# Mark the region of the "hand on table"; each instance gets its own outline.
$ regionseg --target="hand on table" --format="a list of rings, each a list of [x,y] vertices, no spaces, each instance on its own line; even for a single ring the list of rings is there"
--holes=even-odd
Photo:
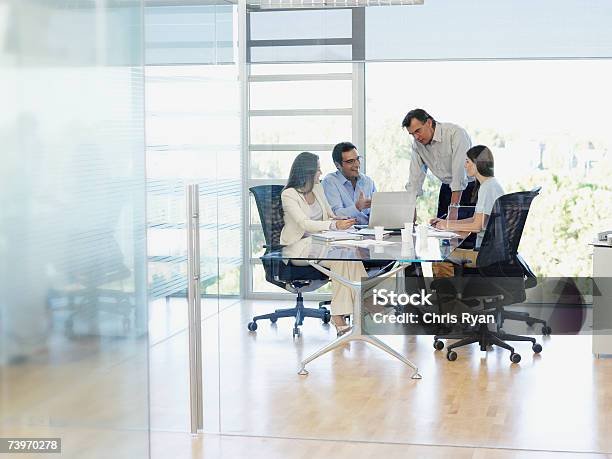
[[[335,221],[336,229],[341,230],[345,230],[349,228],[355,224],[356,223],[356,219],[352,218],[350,219],[339,219]]]
[[[448,229],[448,222],[445,220],[435,219],[438,220],[430,225],[434,227],[437,229],[444,230]]]

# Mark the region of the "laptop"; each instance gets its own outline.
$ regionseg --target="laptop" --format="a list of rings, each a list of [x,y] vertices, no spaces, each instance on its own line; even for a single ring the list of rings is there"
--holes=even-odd
[[[398,231],[404,227],[404,223],[413,221],[416,202],[416,197],[414,193],[404,191],[400,192],[375,192],[372,197],[370,215],[368,228],[373,228],[376,226],[383,226],[385,230]]]

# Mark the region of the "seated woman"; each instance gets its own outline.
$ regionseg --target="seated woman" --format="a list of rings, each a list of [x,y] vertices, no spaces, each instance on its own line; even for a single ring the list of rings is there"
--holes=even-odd
[[[478,197],[473,217],[457,220],[432,220],[432,224],[437,228],[460,232],[477,232],[477,237],[474,250],[455,249],[451,255],[454,259],[469,260],[468,266],[475,263],[484,235],[488,219],[496,200],[505,193],[503,188],[494,176],[494,159],[492,153],[488,147],[482,145],[478,145],[469,149],[466,154],[465,168],[468,176],[476,178],[477,184],[473,192]],[[434,277],[449,277],[453,275],[454,271],[452,263],[434,263],[433,267]]]
[[[321,173],[318,155],[304,151],[296,157],[292,165],[288,182],[281,195],[285,224],[281,232],[280,243],[284,245],[291,245],[313,233],[325,230],[335,229],[342,230],[347,229],[355,223],[355,219],[336,219],[327,201],[322,187],[319,181]],[[331,316],[339,337],[349,331],[351,327],[345,324],[344,316],[352,314],[355,300],[353,290],[332,279]],[[337,261],[327,260],[319,264],[350,280],[357,280],[367,276],[362,262],[354,261]],[[293,264],[302,265],[307,264],[304,260],[292,260]]]

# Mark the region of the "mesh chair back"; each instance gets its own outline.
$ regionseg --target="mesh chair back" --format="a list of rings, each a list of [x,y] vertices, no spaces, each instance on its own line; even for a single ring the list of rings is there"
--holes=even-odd
[[[539,189],[535,190],[512,193],[501,196],[495,202],[487,224],[486,231],[478,255],[476,263],[480,267],[491,267],[495,265],[517,265],[517,258],[518,248],[532,200],[538,195]]]
[[[265,242],[268,249],[280,246],[280,236],[284,223],[283,212],[281,200],[281,194],[284,187],[281,185],[260,185],[249,189],[254,196],[263,230]]]

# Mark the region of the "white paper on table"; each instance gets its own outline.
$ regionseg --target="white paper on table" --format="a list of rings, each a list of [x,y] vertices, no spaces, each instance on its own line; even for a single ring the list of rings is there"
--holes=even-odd
[[[455,233],[450,231],[436,230],[429,230],[428,233],[428,237],[449,238],[461,237],[459,235]]]
[[[335,242],[336,245],[343,245],[359,247],[368,247],[374,245],[379,245],[381,246],[393,244],[395,243],[391,241],[377,241],[374,239],[366,239],[364,240],[344,240]]]
[[[362,236],[351,232],[338,230],[325,231],[318,233],[313,233],[311,236],[315,239],[327,241],[348,240],[362,239]]]
[[[436,229],[429,229],[428,232],[428,237],[449,238],[461,237],[460,236],[460,235],[456,233],[449,231],[440,230]],[[413,236],[418,236],[417,232],[413,232]]]
[[[355,234],[359,234],[365,236],[374,236],[375,234],[375,229],[373,228],[361,228],[363,229],[355,230],[349,230],[349,232],[354,232]],[[383,235],[391,234],[392,232],[393,231],[387,230],[383,230]]]

